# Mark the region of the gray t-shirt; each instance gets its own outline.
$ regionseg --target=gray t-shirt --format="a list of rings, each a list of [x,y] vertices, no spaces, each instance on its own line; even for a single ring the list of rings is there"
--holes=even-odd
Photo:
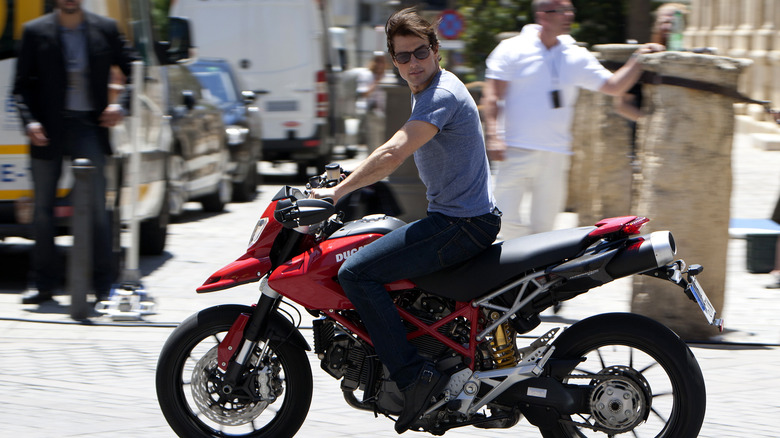
[[[452,73],[441,70],[426,89],[412,96],[412,113],[409,120],[418,120],[432,124],[440,130],[433,138],[414,153],[414,159],[422,181],[427,189],[428,211],[441,213],[453,217],[473,217],[489,213],[496,207],[491,188],[489,167],[478,110],[475,102],[463,83]]]
[[[66,93],[66,103],[65,108],[69,110],[80,111],[91,111],[95,109],[90,100],[90,91],[88,87],[89,77],[89,68],[86,25],[83,23],[73,30],[61,26],[62,45],[63,43],[68,79],[68,83]]]

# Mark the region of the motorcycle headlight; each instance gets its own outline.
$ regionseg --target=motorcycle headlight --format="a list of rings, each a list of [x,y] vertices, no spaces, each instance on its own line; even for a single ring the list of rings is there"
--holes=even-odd
[[[227,141],[228,145],[236,145],[244,143],[249,133],[249,128],[233,125],[230,126],[226,127],[226,133]]]
[[[261,235],[264,229],[268,222],[268,218],[260,218],[256,224],[249,241],[248,248],[255,244]]]

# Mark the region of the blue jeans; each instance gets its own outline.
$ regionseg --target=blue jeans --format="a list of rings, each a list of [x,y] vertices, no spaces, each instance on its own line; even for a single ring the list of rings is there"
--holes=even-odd
[[[91,183],[93,190],[93,283],[94,291],[99,294],[105,294],[110,290],[114,277],[112,258],[112,238],[110,217],[106,209],[106,187],[105,168],[107,159],[100,146],[97,127],[87,113],[66,116],[66,152],[74,158],[88,158],[95,168]],[[50,293],[57,287],[60,267],[57,262],[55,242],[56,226],[54,215],[57,186],[61,176],[63,162],[59,160],[31,159],[31,165],[34,193],[34,214],[33,229],[35,241],[33,252],[33,273],[37,289],[44,293]]]
[[[456,218],[437,213],[430,213],[427,217],[395,230],[363,248],[347,259],[339,270],[339,281],[347,296],[354,305],[367,329],[381,362],[388,368],[392,380],[403,390],[411,387],[416,381],[426,362],[406,337],[406,330],[391,298],[384,285],[391,282],[426,275],[467,260],[489,247],[494,241],[500,228],[500,217],[492,213],[470,218]]]

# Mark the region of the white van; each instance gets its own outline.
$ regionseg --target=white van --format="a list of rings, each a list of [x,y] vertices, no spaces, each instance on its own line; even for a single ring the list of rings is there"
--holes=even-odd
[[[126,224],[137,217],[140,221],[140,253],[160,255],[164,250],[170,213],[176,213],[175,206],[195,197],[204,202],[204,208],[219,211],[229,197],[229,181],[228,162],[229,152],[221,139],[224,130],[218,109],[212,109],[219,123],[211,123],[210,136],[177,120],[194,120],[204,127],[206,118],[199,102],[193,99],[197,112],[186,107],[185,97],[199,94],[198,90],[183,89],[183,81],[170,74],[187,68],[175,64],[189,56],[187,23],[180,20],[167,24],[177,38],[178,45],[158,41],[152,21],[152,0],[84,0],[84,8],[89,11],[116,19],[119,27],[142,57],[145,65],[143,86],[136,80],[136,89],[143,89],[139,117],[140,123],[138,148],[141,164],[138,176],[139,191],[135,201],[130,198],[130,158],[134,148],[130,140],[130,117],[112,130],[112,142],[115,149],[115,161],[123,173],[121,195],[109,194],[113,205],[118,198],[121,219]],[[32,238],[32,201],[34,194],[29,163],[28,140],[23,134],[20,119],[11,94],[16,61],[15,48],[19,41],[24,23],[52,10],[52,0],[1,0],[0,5],[0,89],[4,94],[4,111],[0,111],[0,241],[7,237]],[[72,213],[70,194],[74,182],[67,162],[58,187],[55,214],[61,233],[67,233]],[[109,186],[118,184],[120,180],[117,173],[109,171]],[[182,135],[189,135],[194,140],[179,145]],[[200,88],[197,79],[193,76],[190,82]],[[171,106],[178,110],[178,114],[172,114]]]
[[[197,56],[223,58],[230,62],[246,86],[257,94],[262,123],[263,159],[270,161],[294,160],[298,163],[299,175],[306,176],[307,166],[316,166],[320,169],[330,161],[334,144],[335,120],[332,93],[335,81],[332,75],[326,20],[327,15],[316,0],[172,0],[169,15],[186,18],[191,22],[192,40]]]

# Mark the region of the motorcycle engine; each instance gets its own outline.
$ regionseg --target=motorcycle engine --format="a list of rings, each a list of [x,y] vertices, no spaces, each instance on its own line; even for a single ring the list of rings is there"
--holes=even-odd
[[[350,334],[333,320],[324,318],[313,321],[314,351],[321,360],[321,368],[336,379],[342,379],[341,388],[346,393],[358,390],[364,391],[362,403],[367,405],[357,407],[369,410],[375,410],[391,415],[399,415],[403,405],[402,396],[395,383],[389,380],[387,371],[378,359],[372,346]],[[431,324],[454,311],[454,302],[440,297],[414,290],[401,293],[396,299],[396,303],[426,323]],[[464,366],[460,357],[434,338],[423,335],[410,341],[426,359],[447,364],[447,368]],[[463,344],[469,341],[470,328],[467,320],[458,319],[439,328],[439,332]],[[416,330],[413,325],[405,323],[408,332]]]
[[[402,307],[427,324],[432,324],[450,314],[455,308],[454,301],[419,291],[410,291],[398,296],[397,303]],[[417,349],[421,356],[433,361],[438,360],[447,355],[449,350],[446,346],[430,336],[425,335],[415,338],[410,341]],[[439,328],[438,332],[462,344],[469,343],[470,327],[464,318],[459,318]],[[409,323],[404,322],[408,333],[415,331],[416,327]]]

